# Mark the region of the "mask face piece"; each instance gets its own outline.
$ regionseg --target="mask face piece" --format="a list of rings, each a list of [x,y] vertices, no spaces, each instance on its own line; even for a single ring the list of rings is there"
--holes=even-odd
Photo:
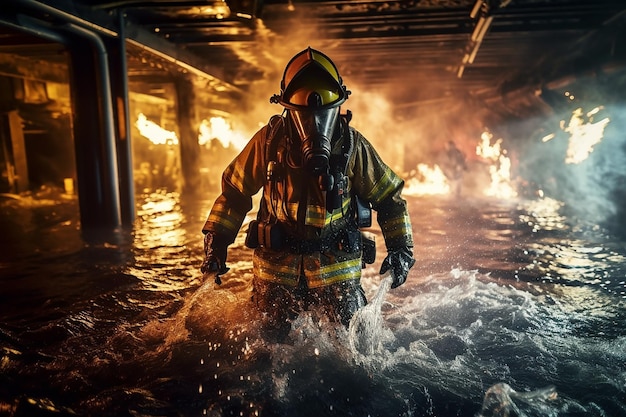
[[[334,107],[330,108],[313,110],[289,110],[289,115],[292,122],[295,127],[301,142],[302,159],[305,169],[313,175],[323,175],[328,173],[329,169],[329,161],[331,150],[331,142],[339,116],[339,107]]]

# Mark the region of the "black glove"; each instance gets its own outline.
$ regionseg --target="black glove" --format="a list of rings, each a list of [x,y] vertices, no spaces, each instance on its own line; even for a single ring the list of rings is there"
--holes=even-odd
[[[229,269],[226,265],[227,249],[227,245],[223,243],[223,239],[221,239],[215,234],[211,232],[207,232],[204,237],[204,251],[205,257],[200,269],[203,274],[212,273],[216,273],[215,277],[215,281],[217,284],[221,284],[221,280],[219,276],[226,273]]]
[[[393,280],[391,288],[395,288],[401,285],[406,281],[410,268],[414,265],[416,261],[413,257],[412,248],[404,246],[400,248],[390,249],[386,257],[383,261],[379,272],[381,275],[391,269],[391,273]]]

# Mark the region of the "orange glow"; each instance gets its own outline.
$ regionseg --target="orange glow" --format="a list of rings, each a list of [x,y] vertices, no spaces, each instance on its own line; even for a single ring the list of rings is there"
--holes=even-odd
[[[226,148],[232,147],[239,151],[245,146],[249,139],[242,134],[233,131],[229,122],[222,117],[210,117],[212,118],[202,120],[199,130],[199,134],[198,141],[201,146],[206,146],[210,147],[210,144],[213,139],[217,140]]]
[[[137,120],[135,124],[141,135],[145,137],[156,145],[166,144],[167,145],[178,145],[179,141],[175,132],[169,131],[161,127],[157,124],[147,119],[147,118],[143,113],[139,113]]]
[[[517,196],[517,193],[511,185],[511,176],[510,172],[511,164],[510,158],[506,156],[506,150],[502,148],[502,138],[497,140],[491,145],[492,134],[486,131],[481,134],[481,141],[476,148],[476,154],[481,157],[490,162],[489,171],[491,179],[491,183],[485,191],[485,195],[500,198],[513,198]]]
[[[407,180],[404,188],[403,193],[407,195],[429,195],[448,194],[450,191],[450,185],[448,180],[438,165],[431,166],[421,163],[417,167],[417,172],[411,174],[411,178]]]

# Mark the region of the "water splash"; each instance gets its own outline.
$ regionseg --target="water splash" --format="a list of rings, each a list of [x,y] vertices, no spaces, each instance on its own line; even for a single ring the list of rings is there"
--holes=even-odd
[[[558,397],[556,390],[552,385],[544,388],[529,392],[518,392],[514,390],[506,383],[498,383],[489,388],[486,392],[481,411],[476,417],[502,417],[517,416],[521,417],[530,416],[556,416],[559,414],[557,409],[554,404]]]
[[[349,341],[351,349],[354,354],[371,355],[382,350],[383,324],[383,319],[381,309],[385,296],[391,287],[392,281],[391,275],[388,272],[381,281],[379,289],[369,304],[357,311],[352,318],[349,325]]]
[[[174,345],[187,340],[197,323],[203,323],[208,326],[207,322],[216,321],[211,319],[217,311],[228,311],[238,305],[238,298],[229,290],[217,287],[212,276],[205,276],[201,285],[189,296],[184,297],[182,307],[171,317],[150,322],[145,325],[142,330],[142,338],[146,340],[159,343],[158,352],[168,351]]]

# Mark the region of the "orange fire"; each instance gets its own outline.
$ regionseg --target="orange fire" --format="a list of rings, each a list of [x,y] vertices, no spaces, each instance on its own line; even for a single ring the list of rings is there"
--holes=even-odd
[[[450,184],[444,173],[438,165],[431,166],[421,163],[417,167],[417,171],[412,173],[411,177],[406,182],[403,192],[407,195],[411,195],[415,196],[420,195],[431,195],[448,194],[450,191]]]
[[[488,188],[484,191],[485,195],[500,198],[513,198],[517,196],[517,193],[512,185],[510,172],[511,164],[510,158],[506,156],[507,152],[502,146],[502,138],[497,139],[492,145],[491,140],[494,136],[486,131],[482,133],[480,142],[476,148],[476,154],[480,156],[491,163],[489,170],[491,182]]]
[[[220,142],[224,148],[232,147],[239,151],[245,146],[249,139],[241,133],[233,131],[231,124],[223,117],[217,116],[202,120],[199,130],[199,134],[198,141],[201,146],[210,146],[211,141],[214,139]]]
[[[600,112],[604,108],[600,106],[584,114],[582,107],[574,110],[567,126],[563,119],[560,123],[560,128],[565,132],[570,134],[568,146],[566,153],[565,160],[565,164],[578,164],[587,159],[594,149],[594,146],[601,142],[604,135],[604,131],[610,120],[607,116],[599,121],[594,123],[594,116]],[[542,142],[547,142],[555,138],[557,134],[551,133],[542,138]],[[585,122],[585,115],[587,119]]]
[[[147,138],[153,143],[157,145],[161,144],[174,145],[178,145],[179,141],[175,132],[169,131],[163,128],[154,122],[150,121],[143,113],[139,113],[137,120],[135,124],[141,135]]]
[[[570,164],[577,164],[587,159],[593,150],[594,146],[599,143],[603,139],[604,131],[610,120],[608,117],[594,123],[592,117],[600,111],[603,107],[597,107],[586,114],[588,122],[585,122],[582,108],[579,108],[574,111],[568,125],[564,126],[564,121],[561,121],[561,129],[570,134],[568,148],[566,154],[565,163]]]

